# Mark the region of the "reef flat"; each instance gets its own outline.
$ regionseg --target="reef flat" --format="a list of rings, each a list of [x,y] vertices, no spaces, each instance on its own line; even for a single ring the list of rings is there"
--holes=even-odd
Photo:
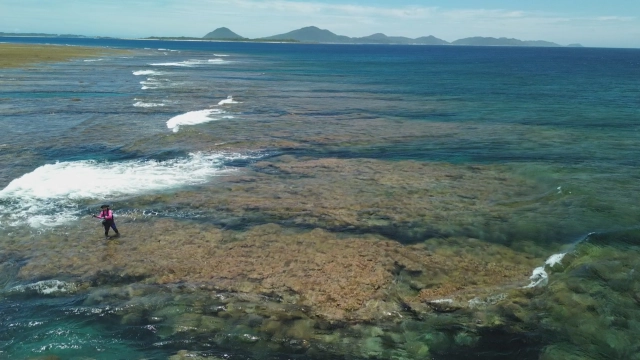
[[[4,256],[11,259],[25,259],[14,277],[26,281],[61,279],[63,292],[86,293],[85,306],[113,307],[112,315],[124,324],[138,325],[151,323],[161,336],[172,340],[220,334],[219,346],[237,346],[237,342],[245,342],[258,353],[265,345],[275,351],[305,352],[309,357],[346,356],[355,352],[366,359],[399,354],[408,359],[439,351],[449,351],[452,341],[474,346],[481,328],[505,326],[496,311],[478,313],[476,307],[505,300],[506,294],[528,285],[532,269],[544,262],[545,251],[523,237],[509,247],[462,235],[464,228],[498,218],[506,221],[514,206],[495,205],[497,188],[504,197],[524,196],[537,189],[524,178],[510,175],[500,166],[475,166],[397,161],[333,159],[307,160],[284,155],[256,163],[248,170],[221,178],[214,187],[139,197],[129,208],[153,208],[155,202],[169,203],[171,208],[207,213],[206,221],[163,218],[133,211],[119,216],[119,226],[126,236],[105,241],[87,237],[96,225],[88,219],[80,220],[80,226],[45,231],[35,243],[32,234],[15,231],[6,239]],[[469,325],[469,329],[446,336],[433,322],[446,326]],[[418,333],[429,328],[435,332],[435,342],[423,341]]]
[[[103,48],[97,48],[70,46],[44,45],[34,45],[18,44],[0,43],[0,68],[11,68],[22,67],[38,63],[67,61],[76,58],[93,58],[108,54],[113,54],[119,52],[125,53],[121,50],[111,50]]]

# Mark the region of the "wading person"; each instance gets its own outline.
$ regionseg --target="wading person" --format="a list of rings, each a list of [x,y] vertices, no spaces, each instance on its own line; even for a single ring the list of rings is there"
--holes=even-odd
[[[114,218],[113,211],[109,209],[109,205],[102,205],[100,214],[97,216],[93,214],[93,217],[102,219],[102,224],[105,230],[105,238],[109,238],[108,237],[109,228],[112,228],[115,232],[118,237],[120,234],[116,227]]]

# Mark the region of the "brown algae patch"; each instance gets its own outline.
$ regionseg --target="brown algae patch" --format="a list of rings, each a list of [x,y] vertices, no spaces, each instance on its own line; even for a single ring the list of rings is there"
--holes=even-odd
[[[514,205],[503,202],[512,199],[524,199],[537,189],[534,183],[513,175],[501,167],[423,163],[413,161],[345,160],[335,159],[307,160],[285,156],[254,164],[253,169],[228,177],[198,190],[140,197],[132,208],[149,208],[143,204],[161,203],[168,207],[185,208],[205,212],[211,219],[198,222],[128,216],[119,217],[118,225],[126,237],[107,241],[101,239],[99,225],[82,220],[77,227],[46,232],[36,241],[27,234],[14,234],[4,242],[4,250],[18,258],[28,259],[18,275],[22,279],[72,278],[92,284],[129,283],[141,281],[152,284],[203,283],[222,291],[271,295],[287,303],[309,306],[320,317],[341,320],[367,320],[392,315],[400,310],[402,302],[416,308],[446,310],[435,301],[449,299],[459,305],[477,296],[485,297],[509,287],[526,285],[531,272],[549,253],[535,246],[527,238],[498,238],[514,222]],[[483,233],[497,234],[496,239],[508,243],[510,247],[478,240]],[[216,222],[221,218],[236,218],[242,226],[227,227]],[[517,204],[529,210],[529,202],[521,200]]]
[[[428,354],[455,346],[473,346],[484,329],[502,329],[518,335],[530,322],[525,307],[541,290],[519,289],[528,284],[532,269],[541,265],[549,254],[523,237],[507,238],[509,247],[481,240],[469,234],[494,230],[498,233],[515,222],[518,212],[534,209],[543,198],[551,207],[563,195],[540,193],[536,183],[508,172],[508,167],[368,160],[302,159],[284,156],[253,164],[251,168],[194,190],[138,197],[127,208],[153,208],[155,204],[203,212],[211,217],[195,221],[141,216],[136,212],[118,217],[118,227],[125,236],[103,241],[99,224],[85,218],[71,227],[54,229],[37,236],[18,230],[8,235],[3,247],[4,258],[21,260],[15,278],[27,282],[51,278],[75,283],[78,290],[88,292],[87,306],[117,305],[122,324],[154,325],[160,336],[170,341],[206,334],[221,346],[254,348],[257,353],[265,349],[315,353],[352,354],[368,358],[424,358]],[[225,227],[216,221],[223,217],[239,219],[242,226]],[[510,327],[511,310],[527,321],[519,327]],[[171,295],[146,295],[138,289],[147,287],[151,293],[170,291]],[[454,334],[444,335],[443,326],[459,329]],[[402,243],[391,237],[400,234],[410,240]],[[183,303],[186,295],[195,297],[192,303]]]
[[[11,44],[5,43],[0,45],[0,68],[9,68],[22,67],[36,63],[51,62],[61,62],[77,58],[90,58],[117,53],[123,53],[126,51],[118,50],[109,50],[102,48],[78,47],[72,46]]]
[[[157,324],[158,334],[169,339],[210,334],[218,344],[243,344],[258,351],[282,348],[307,354],[327,348],[330,353],[351,354],[371,358],[423,358],[432,351],[448,348],[453,343],[471,347],[484,327],[501,328],[507,323],[498,304],[524,303],[521,287],[528,284],[532,269],[542,264],[549,253],[533,245],[527,238],[507,238],[510,247],[480,240],[470,234],[501,230],[514,222],[514,213],[539,202],[537,184],[508,172],[509,167],[423,163],[413,161],[387,162],[377,160],[303,159],[284,156],[253,164],[250,168],[193,190],[134,198],[127,208],[150,209],[157,205],[201,211],[210,217],[198,221],[139,216],[136,212],[118,217],[118,227],[125,236],[104,241],[100,225],[86,218],[69,227],[53,229],[36,236],[16,228],[3,243],[3,256],[21,265],[14,278],[26,282],[48,279],[58,279],[76,284],[77,289],[88,293],[87,305],[119,304],[121,321],[127,324]],[[153,289],[182,289],[198,298],[192,303],[180,305],[183,294],[170,295],[171,301],[147,299],[137,288],[146,286]],[[446,338],[438,327],[461,325],[465,328]],[[219,218],[236,218],[242,226],[224,226],[218,222]],[[560,194],[542,195],[552,204]],[[402,244],[397,238],[410,239]]]
[[[274,224],[259,226],[243,232],[223,231],[213,227],[165,219],[135,224],[122,221],[118,224],[127,237],[107,241],[85,238],[77,233],[62,240],[52,233],[38,244],[38,249],[20,270],[18,277],[23,279],[67,277],[93,284],[142,282],[154,284],[166,284],[183,282],[207,284],[218,291],[263,294],[279,298],[286,303],[309,306],[317,316],[333,320],[363,320],[384,317],[400,310],[396,303],[398,299],[410,303],[455,296],[464,300],[506,285],[525,284],[533,266],[541,261],[499,245],[488,244],[472,239],[450,239],[406,246],[379,236],[341,237],[321,229],[304,232],[293,232]]]
[[[392,358],[421,359],[432,351],[443,351],[452,346],[473,346],[483,326],[503,327],[504,321],[493,308],[479,313],[466,304],[472,297],[486,299],[526,284],[532,267],[542,261],[502,246],[464,238],[432,239],[422,244],[406,246],[379,236],[342,236],[319,229],[298,233],[274,224],[257,226],[245,231],[224,231],[208,225],[171,220],[135,221],[121,219],[119,226],[125,236],[105,242],[98,236],[86,238],[87,227],[82,231],[44,234],[27,262],[19,271],[18,278],[25,280],[36,278],[63,278],[88,295],[83,305],[125,325],[149,328],[165,343],[175,345],[204,336],[218,346],[235,348],[239,345],[256,355],[268,350],[303,353],[310,358],[326,358],[326,354],[355,355],[366,358]],[[444,335],[443,328],[457,329],[454,335]],[[17,252],[21,246],[16,246],[10,251]]]
[[[454,165],[443,163],[426,163],[414,161],[389,162],[368,159],[346,160],[341,159],[299,160],[287,155],[275,159],[254,164],[253,171],[223,178],[205,191],[192,192],[186,191],[166,199],[172,206],[210,212],[214,219],[236,218],[248,221],[277,222],[288,226],[319,227],[333,231],[381,234],[404,243],[420,242],[433,237],[463,236],[507,244],[517,241],[545,239],[544,231],[557,232],[557,227],[550,229],[544,225],[557,223],[557,216],[567,209],[557,203],[567,195],[548,191],[532,180],[512,174],[507,167],[487,165]]]

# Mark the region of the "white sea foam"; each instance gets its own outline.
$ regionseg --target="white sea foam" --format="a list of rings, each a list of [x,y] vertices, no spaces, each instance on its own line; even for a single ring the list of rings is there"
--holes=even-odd
[[[187,67],[191,67],[192,65],[185,62],[170,62],[168,63],[153,63],[149,65],[154,66],[170,66]]]
[[[159,85],[160,83],[160,81],[156,79],[152,78],[147,78],[146,80],[142,81],[140,81],[140,84],[145,85]]]
[[[138,76],[143,76],[164,75],[164,73],[158,71],[152,70],[139,70],[137,71],[132,71],[133,75]]]
[[[552,267],[557,264],[561,264],[561,260],[563,259],[566,254],[567,253],[558,253],[560,254],[555,254],[551,256],[546,260],[545,264],[551,267]]]
[[[240,154],[216,153],[209,154],[195,153],[185,158],[164,161],[144,160],[136,160],[120,162],[100,162],[88,160],[83,161],[61,162],[41,166],[19,178],[14,179],[4,189],[0,190],[0,226],[16,226],[28,223],[31,227],[53,226],[60,225],[77,219],[81,212],[80,203],[90,200],[111,199],[173,189],[185,186],[205,183],[213,177],[234,170],[222,167],[225,160],[248,157]]]
[[[531,288],[539,286],[544,286],[548,284],[548,275],[544,268],[545,267],[539,267],[534,269],[532,274],[530,277],[531,283],[528,285],[524,287],[526,288]]]
[[[443,304],[453,304],[454,302],[454,300],[449,298],[444,298],[446,299],[438,299],[429,301],[430,303]]]
[[[9,293],[16,293],[35,292],[39,294],[48,295],[58,293],[72,293],[77,291],[77,285],[57,280],[47,280],[29,284],[16,286],[8,290]]]
[[[84,62],[94,62],[101,61],[104,59],[85,59]]]
[[[151,108],[154,107],[162,107],[166,105],[163,103],[147,103],[140,101],[137,102],[132,105],[135,107]]]
[[[160,83],[151,82],[145,81],[142,82],[140,82],[142,91],[143,90],[152,89],[156,89],[160,88]]]
[[[227,104],[236,104],[240,102],[234,101],[232,96],[228,96],[227,99],[222,100],[217,104],[220,106]]]
[[[559,253],[551,255],[546,261],[544,265],[534,269],[532,274],[530,278],[531,282],[529,285],[525,286],[525,288],[531,288],[539,286],[546,286],[548,283],[548,274],[545,269],[547,266],[551,268],[558,264],[560,264],[566,253]]]
[[[147,78],[146,80],[142,81],[140,81],[141,87],[143,90],[148,89],[159,89],[157,88],[168,86],[171,80],[165,79]]]
[[[221,57],[227,57],[230,55],[222,54],[214,54],[214,56]]]
[[[205,110],[201,110],[188,112],[174,117],[167,121],[167,127],[175,132],[179,131],[180,126],[189,125],[193,125],[219,120],[222,118],[220,115],[226,113],[222,110],[218,109],[207,109]]]
[[[155,63],[149,64],[152,66],[166,66],[187,67],[191,67],[199,65],[224,64],[228,62],[228,61],[221,59],[211,59],[207,60],[194,59],[188,60],[180,62]]]

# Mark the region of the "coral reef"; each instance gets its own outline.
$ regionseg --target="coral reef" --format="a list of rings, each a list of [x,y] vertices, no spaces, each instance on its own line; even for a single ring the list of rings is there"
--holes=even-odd
[[[210,226],[165,219],[151,222],[137,222],[135,228],[122,221],[121,228],[128,230],[126,236],[103,243],[79,238],[60,241],[53,236],[39,246],[42,256],[33,256],[17,275],[22,279],[45,278],[66,276],[97,285],[136,282],[166,284],[184,282],[204,284],[218,291],[263,294],[279,298],[286,303],[309,306],[316,315],[332,320],[364,320],[385,317],[399,310],[397,299],[410,303],[455,296],[465,300],[503,286],[526,283],[532,267],[540,260],[499,245],[488,244],[475,239],[452,238],[408,246],[376,236],[342,237],[320,229],[297,232],[273,224],[257,226],[245,232],[225,231]]]
[[[0,68],[23,67],[36,63],[45,62],[59,62],[81,57],[95,57],[103,55],[123,54],[127,51],[119,50],[113,50],[102,48],[60,46],[48,45],[36,45],[14,44],[5,43],[0,45],[0,51],[4,54],[0,62]]]
[[[636,310],[638,300],[636,234],[595,235],[547,262],[548,286],[526,288],[533,269],[544,264],[548,256],[564,246],[535,244],[547,231],[563,232],[547,226],[552,216],[571,204],[572,195],[555,190],[543,192],[538,184],[503,167],[488,165],[460,166],[409,161],[389,162],[376,160],[304,159],[283,156],[256,163],[251,168],[197,189],[138,197],[120,204],[132,209],[118,214],[118,225],[124,236],[104,241],[95,223],[83,218],[72,226],[52,229],[37,235],[24,227],[5,232],[0,261],[4,283],[31,282],[6,296],[66,296],[77,291],[87,293],[86,305],[110,310],[121,324],[146,327],[175,347],[185,339],[207,336],[220,348],[247,348],[250,354],[265,350],[304,354],[310,358],[323,358],[327,353],[365,358],[394,358],[417,359],[458,349],[477,349],[487,346],[487,337],[522,338],[543,345],[548,337],[559,341],[541,350],[542,359],[577,357],[582,348],[599,355],[594,358],[632,358],[637,351],[634,340],[640,318]],[[155,203],[177,212],[187,209],[197,215],[186,219],[147,215],[136,209],[151,209]],[[217,356],[181,347],[174,357]]]
[[[538,183],[513,173],[509,167],[490,165],[470,165],[458,166],[441,163],[426,163],[411,161],[398,161],[328,159],[308,160],[283,156],[253,164],[252,169],[219,179],[209,187],[172,194],[141,197],[127,206],[138,208],[147,208],[162,204],[185,211],[198,213],[223,227],[240,228],[252,223],[278,223],[288,227],[322,228],[336,232],[380,234],[403,243],[417,243],[433,237],[465,236],[510,245],[515,242],[534,241],[539,244],[557,241],[577,231],[570,226],[557,227],[558,217],[567,210],[565,202],[568,195],[543,187]]]

